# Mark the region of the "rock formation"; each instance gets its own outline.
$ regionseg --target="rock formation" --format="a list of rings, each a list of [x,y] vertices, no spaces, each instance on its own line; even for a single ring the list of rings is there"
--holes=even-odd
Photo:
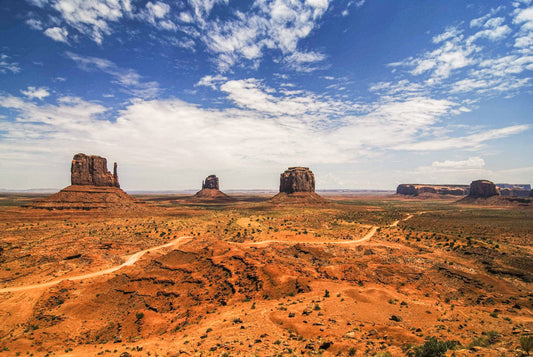
[[[493,182],[486,180],[477,180],[472,182],[470,185],[470,190],[469,197],[478,198],[486,198],[499,195],[499,192],[496,186]]]
[[[96,186],[119,187],[117,168],[117,162],[114,163],[114,170],[113,174],[107,170],[107,159],[99,156],[89,156],[78,152],[73,158],[71,168],[71,185],[89,185]]]
[[[65,188],[53,195],[41,200],[34,202],[29,206],[33,208],[42,208],[50,210],[63,209],[80,209],[84,210],[99,209],[136,210],[142,209],[138,203],[138,201],[119,188],[117,169],[117,163],[114,164],[114,171],[112,175],[107,169],[107,159],[97,156],[91,156],[83,154],[76,154],[72,160],[71,171],[71,181],[72,185]]]
[[[219,180],[217,176],[215,175],[210,175],[204,180],[206,181],[202,181],[202,189],[215,189],[219,190]]]
[[[215,175],[209,175],[202,183],[202,189],[195,194],[193,200],[197,201],[206,202],[228,202],[235,201],[235,199],[227,195],[219,190],[219,178]]]
[[[496,187],[500,190],[500,194],[501,196],[512,197],[529,197],[531,190],[531,186],[528,184],[496,184]]]
[[[290,167],[280,175],[280,183],[279,192],[277,195],[270,199],[270,202],[278,204],[297,204],[320,203],[327,203],[327,200],[315,193],[315,178],[313,173],[306,167]]]
[[[464,196],[468,194],[469,190],[469,186],[465,185],[434,185],[412,184],[399,184],[395,193],[404,195],[415,196],[426,193],[435,194],[445,195]]]
[[[314,174],[306,167],[291,167],[280,175],[280,187],[279,191],[284,193],[291,194],[297,192],[315,192],[315,181]]]

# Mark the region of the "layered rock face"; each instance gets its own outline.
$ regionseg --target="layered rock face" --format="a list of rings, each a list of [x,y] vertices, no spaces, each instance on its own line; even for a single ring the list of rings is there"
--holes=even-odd
[[[297,192],[315,192],[315,181],[314,174],[306,167],[291,167],[280,175],[280,186],[279,191],[284,193],[291,194]]]
[[[465,185],[431,185],[409,184],[400,184],[397,188],[396,194],[415,196],[425,193],[428,193],[446,195],[450,195],[463,196],[468,194],[469,187]]]
[[[73,209],[80,210],[103,209],[110,209],[122,211],[143,210],[136,199],[130,196],[119,187],[117,168],[117,163],[114,164],[114,171],[112,175],[107,169],[107,159],[97,156],[90,156],[83,154],[76,154],[72,160],[71,173],[71,181],[72,185],[65,188],[59,192],[44,199],[32,203],[29,207],[53,210]]]
[[[118,179],[117,167],[117,163],[114,163],[114,170],[113,174],[107,170],[107,159],[99,156],[91,156],[80,153],[73,156],[71,168],[71,185],[78,185],[104,186],[109,187],[120,187]]]
[[[219,189],[219,180],[217,176],[215,175],[210,175],[203,181],[202,182],[202,189]]]
[[[470,190],[469,197],[480,198],[486,198],[499,195],[499,192],[496,186],[493,182],[486,180],[477,180],[472,182],[470,185]]]

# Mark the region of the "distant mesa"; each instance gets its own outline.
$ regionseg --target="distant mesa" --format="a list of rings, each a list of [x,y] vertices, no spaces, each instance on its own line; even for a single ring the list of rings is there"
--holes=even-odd
[[[477,180],[471,182],[470,189],[470,194],[466,197],[457,202],[460,202],[458,203],[479,205],[498,206],[523,206],[530,207],[532,204],[532,200],[527,193],[531,194],[531,191],[526,190],[521,187],[517,188],[519,191],[525,191],[525,196],[517,196],[514,188],[507,188],[507,187],[500,189],[497,185],[490,181],[486,180]],[[508,185],[513,187],[516,185]],[[502,186],[508,184],[501,184]],[[523,185],[527,187],[529,185]]]
[[[308,167],[290,167],[280,175],[280,184],[279,193],[270,200],[270,202],[282,204],[285,203],[324,203],[328,202],[326,199],[315,193],[315,178],[313,173]]]
[[[196,193],[193,199],[198,201],[205,202],[228,202],[235,201],[235,199],[227,195],[219,190],[219,178],[215,175],[209,175],[202,183],[202,189]]]
[[[498,189],[494,183],[490,181],[486,180],[477,180],[472,182],[470,185],[470,192],[468,196],[474,198],[488,198],[493,196],[497,196],[500,194]]]
[[[506,184],[498,183],[496,185],[500,192],[501,197],[502,196],[509,197],[530,197],[531,189],[531,185],[529,184]]]
[[[464,196],[468,195],[469,191],[469,185],[440,185],[418,184],[399,184],[395,193],[410,196],[417,196],[425,194],[451,195],[456,196]]]
[[[60,209],[78,209],[82,210],[103,209],[136,210],[140,207],[136,199],[135,199],[120,189],[118,178],[117,165],[115,162],[113,175],[107,168],[107,160],[99,156],[91,156],[79,153],[73,156],[71,168],[71,181],[72,185],[61,190],[61,191],[46,198],[33,203],[28,207],[53,210]]]

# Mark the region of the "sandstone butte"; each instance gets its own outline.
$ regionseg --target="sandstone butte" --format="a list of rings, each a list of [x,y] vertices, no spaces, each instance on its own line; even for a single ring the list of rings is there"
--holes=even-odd
[[[207,177],[202,183],[202,189],[195,194],[193,200],[204,202],[228,202],[235,201],[235,199],[231,197],[220,191],[219,186],[219,179],[216,175],[212,174]]]
[[[35,202],[30,205],[31,208],[41,208],[50,210],[63,209],[77,209],[86,210],[102,208],[105,209],[132,210],[139,209],[138,201],[120,189],[118,178],[117,164],[114,162],[114,173],[109,172],[107,168],[107,160],[99,156],[92,156],[79,153],[74,155],[71,166],[71,185],[63,189],[59,192],[44,199]]]
[[[299,204],[312,203],[326,203],[327,200],[315,193],[315,178],[313,173],[308,167],[290,167],[280,175],[280,183],[279,192],[277,195],[270,199],[270,202],[278,204],[293,203]]]

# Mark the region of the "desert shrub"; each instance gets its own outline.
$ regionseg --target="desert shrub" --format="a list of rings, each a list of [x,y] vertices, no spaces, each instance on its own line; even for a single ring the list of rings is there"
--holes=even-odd
[[[455,347],[457,343],[452,341],[441,341],[434,337],[428,337],[423,345],[415,347],[410,351],[406,354],[410,357],[444,357],[447,350]]]
[[[524,335],[520,337],[520,344],[522,349],[529,355],[529,350],[530,352],[533,348],[533,336],[531,335]]]
[[[348,356],[355,356],[356,354],[356,349],[355,347],[351,347],[348,351]]]

